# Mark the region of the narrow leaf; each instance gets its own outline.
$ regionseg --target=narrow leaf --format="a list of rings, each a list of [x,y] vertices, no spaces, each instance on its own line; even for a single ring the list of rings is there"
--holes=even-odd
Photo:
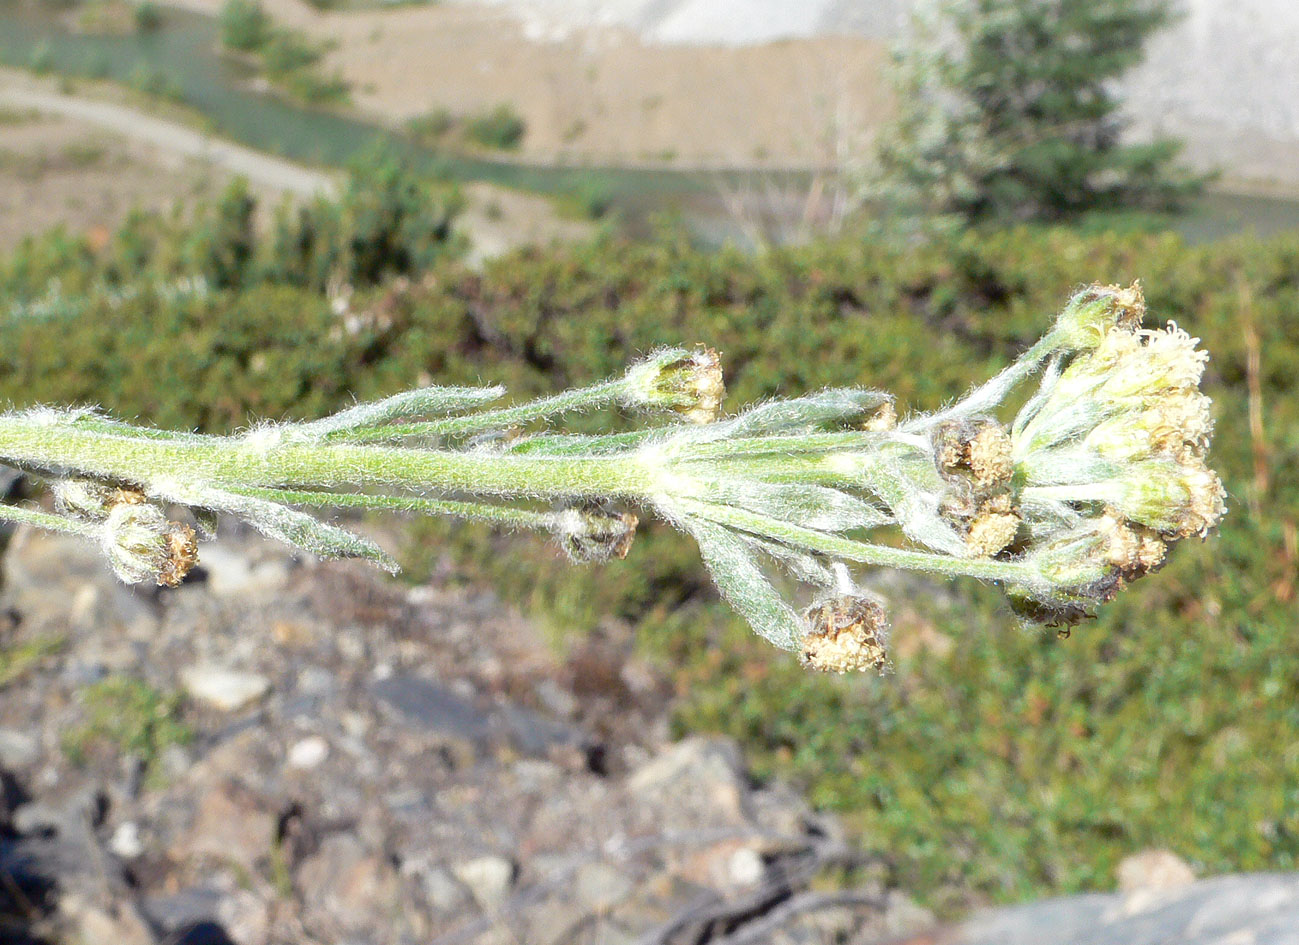
[[[361,558],[369,560],[391,573],[401,570],[392,557],[375,543],[336,526],[325,523],[305,513],[265,499],[205,488],[201,497],[202,507],[233,514],[247,522],[263,534],[319,556],[329,558]]]
[[[724,597],[760,636],[782,649],[794,650],[799,647],[802,634],[800,620],[791,607],[781,598],[758,566],[753,553],[736,534],[720,526],[695,518],[684,518],[681,525],[697,540],[703,559]]]
[[[298,430],[315,435],[335,435],[374,428],[393,421],[443,416],[473,409],[500,398],[504,393],[504,387],[482,388],[428,387],[407,391],[379,401],[357,405],[324,418],[299,426]]]

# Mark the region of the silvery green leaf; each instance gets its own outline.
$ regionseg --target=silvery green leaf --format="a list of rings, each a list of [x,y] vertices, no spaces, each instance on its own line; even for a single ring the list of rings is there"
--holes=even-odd
[[[480,388],[446,387],[427,387],[404,392],[376,402],[360,404],[316,421],[299,425],[296,429],[310,435],[327,435],[374,428],[396,420],[425,418],[452,414],[474,409],[503,396],[505,388],[497,386]]]
[[[730,505],[818,530],[836,533],[880,526],[891,522],[891,517],[861,499],[828,487],[798,483],[771,483],[752,480],[709,480],[708,491],[709,501]]]
[[[1060,484],[1088,484],[1108,481],[1119,475],[1121,470],[1119,465],[1102,457],[1089,448],[1067,448],[1030,453],[1019,464],[1024,472],[1026,485],[1037,486]]]
[[[361,558],[369,560],[393,574],[400,570],[395,560],[374,542],[338,527],[322,522],[308,514],[264,499],[204,487],[201,497],[203,507],[236,515],[265,535],[322,557],[333,558]]]
[[[708,442],[747,436],[793,434],[831,431],[861,421],[871,413],[893,400],[892,395],[878,391],[854,388],[835,388],[787,400],[775,400],[753,406],[730,420],[700,426],[693,430],[677,430],[677,437],[694,442]]]
[[[686,518],[682,523],[698,543],[703,559],[723,595],[735,610],[740,613],[757,633],[777,647],[793,650],[798,648],[802,634],[800,620],[793,610],[778,594],[762,572],[754,558],[754,552],[736,535],[723,527],[695,518]]]

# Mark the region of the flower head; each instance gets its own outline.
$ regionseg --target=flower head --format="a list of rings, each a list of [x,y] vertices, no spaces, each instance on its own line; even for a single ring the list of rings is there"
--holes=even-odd
[[[113,569],[122,580],[128,583],[142,583],[151,580],[161,586],[177,586],[198,561],[195,533],[189,526],[168,520],[161,510],[150,504],[122,503],[113,506],[103,524],[101,543]]]
[[[628,373],[629,391],[624,397],[625,404],[635,407],[668,408],[676,411],[693,423],[707,423],[718,418],[725,389],[719,354],[711,348],[701,347],[693,351],[671,349],[657,353],[631,368]]]
[[[840,673],[868,670],[883,672],[887,666],[887,617],[881,604],[870,598],[858,595],[836,595],[815,603],[804,612],[802,618],[805,626],[800,657],[802,664],[817,670]]]

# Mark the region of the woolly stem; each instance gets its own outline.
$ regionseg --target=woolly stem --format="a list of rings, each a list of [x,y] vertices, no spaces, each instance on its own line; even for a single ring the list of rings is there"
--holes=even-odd
[[[985,580],[1019,582],[1041,580],[1042,576],[1037,568],[1022,563],[987,559],[967,559],[872,544],[832,535],[740,509],[691,500],[680,500],[679,504],[685,512],[726,526],[775,540],[791,546],[819,552],[843,559],[874,565],[908,569],[949,576],[966,576]]]
[[[432,489],[473,494],[550,497],[577,496],[642,496],[653,490],[650,471],[625,457],[568,458],[515,456],[285,440],[267,442],[256,437],[205,437],[181,441],[158,440],[108,434],[71,425],[10,415],[0,417],[0,457],[27,467],[139,484],[147,488],[160,482],[207,483],[226,488],[241,486],[301,486],[315,488],[366,485],[379,485],[420,491]]]

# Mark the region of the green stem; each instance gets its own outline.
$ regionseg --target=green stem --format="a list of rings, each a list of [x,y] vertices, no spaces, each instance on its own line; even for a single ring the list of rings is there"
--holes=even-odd
[[[99,531],[92,525],[47,512],[7,504],[0,502],[0,520],[29,525],[51,530],[88,537],[96,537]]]
[[[800,547],[830,555],[837,558],[868,564],[921,571],[949,576],[964,576],[997,581],[1026,581],[1039,580],[1043,577],[1036,568],[1021,563],[983,559],[967,559],[872,544],[832,535],[740,509],[691,500],[681,500],[681,506],[687,512],[728,527],[773,539],[794,547]]]
[[[287,440],[265,441],[257,437],[204,437],[183,441],[144,439],[79,429],[74,425],[35,421],[19,416],[0,416],[0,459],[58,474],[67,471],[102,479],[136,483],[159,491],[167,479],[179,484],[209,483],[221,488],[283,486],[319,488],[366,485],[397,487],[414,491],[439,490],[472,494],[539,497],[602,496],[642,497],[653,491],[648,471],[629,457],[533,457]]]
[[[460,501],[427,499],[422,497],[320,492],[252,487],[235,487],[232,492],[284,504],[320,508],[357,508],[371,510],[403,511],[447,515],[505,526],[549,530],[557,525],[557,516],[552,513]]]
[[[1036,371],[1042,361],[1061,348],[1061,340],[1057,332],[1053,330],[1044,336],[1020,356],[1009,366],[953,405],[936,413],[920,416],[900,428],[909,432],[928,430],[949,419],[987,412],[997,406],[1016,385]]]

